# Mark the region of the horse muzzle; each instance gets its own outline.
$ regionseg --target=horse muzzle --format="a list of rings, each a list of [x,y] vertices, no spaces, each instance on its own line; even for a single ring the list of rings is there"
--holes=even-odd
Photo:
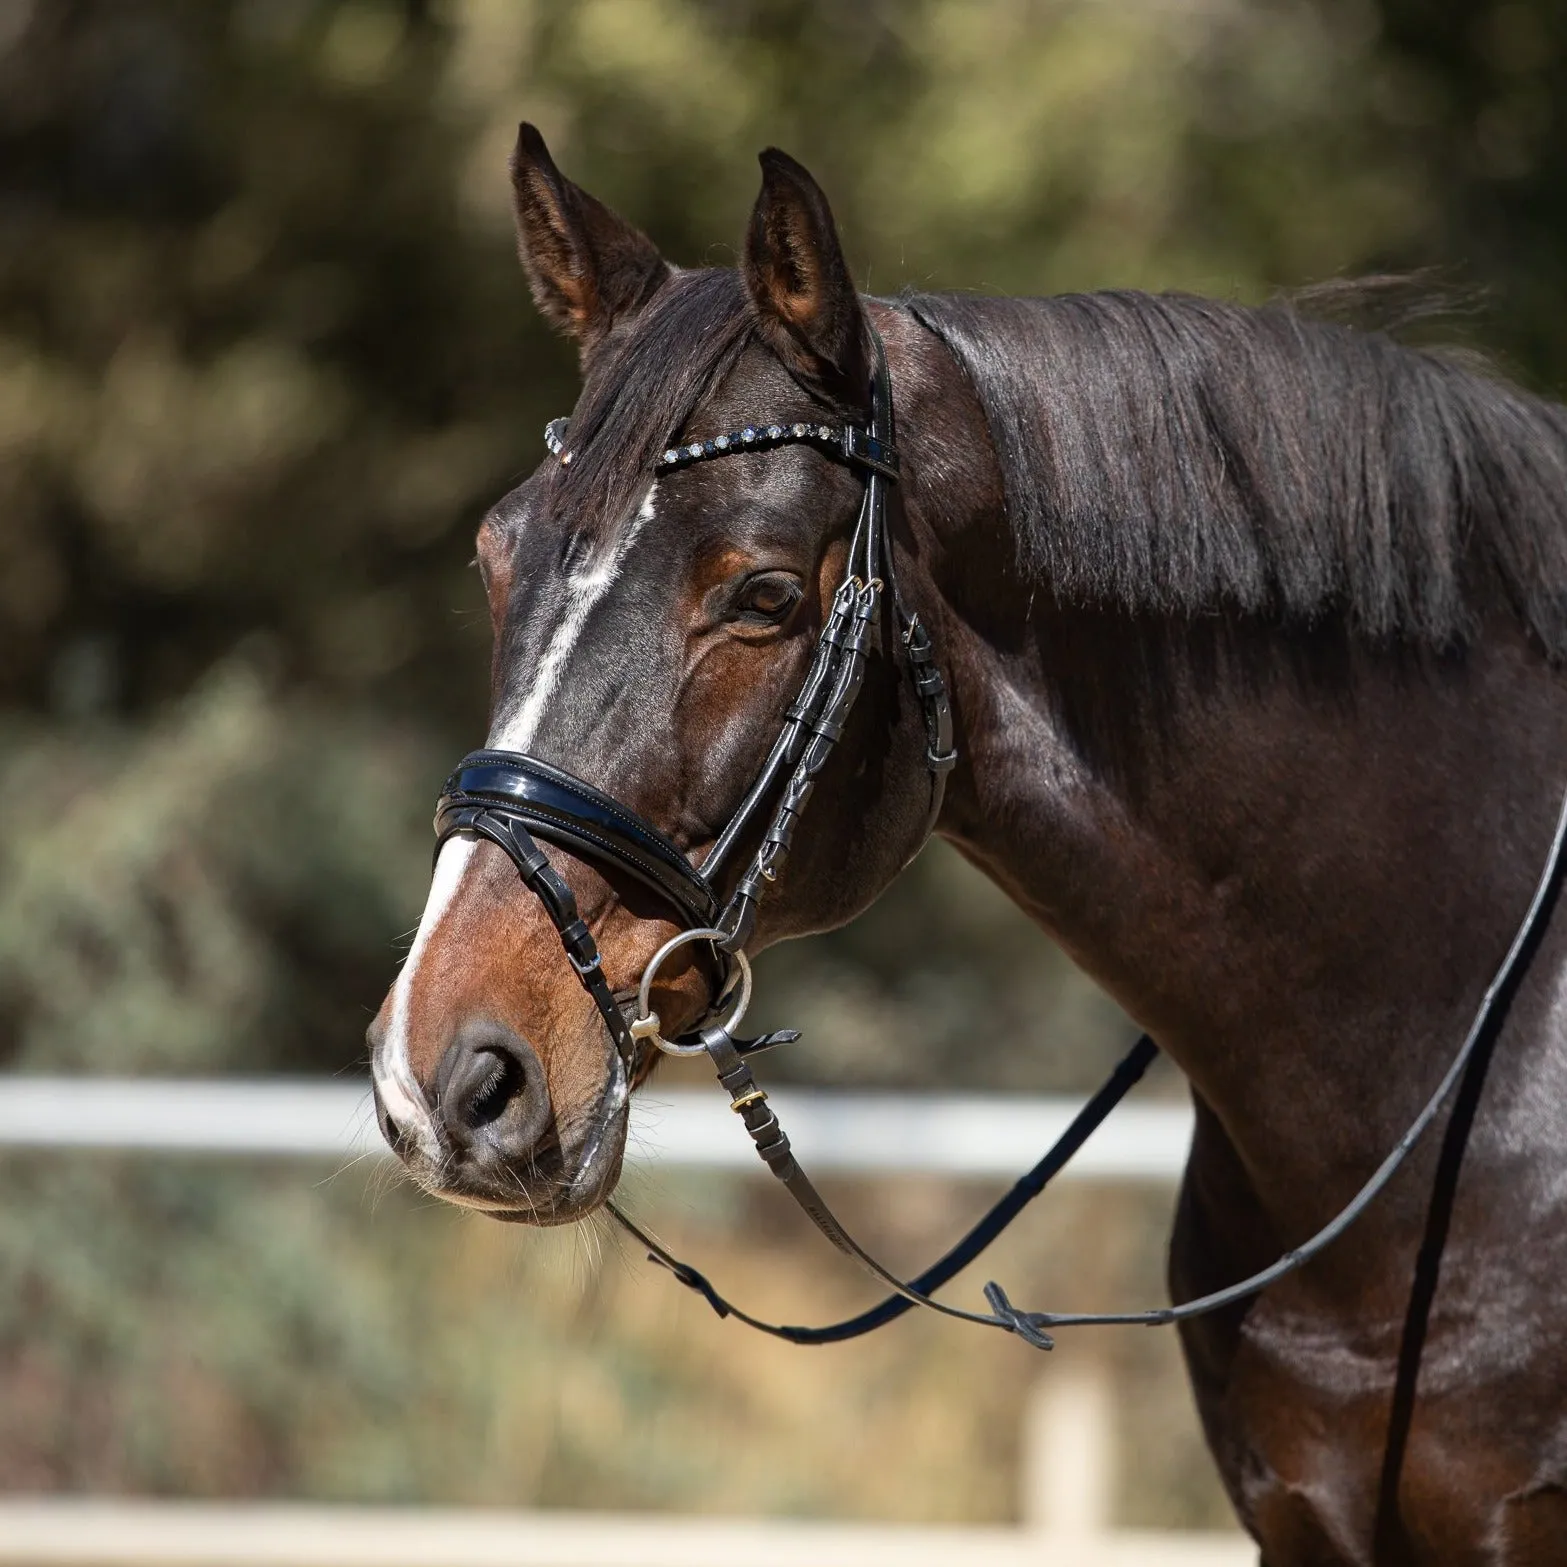
[[[604,1203],[618,1180],[625,1147],[628,1086],[619,1053],[606,1051],[604,1085],[593,1104],[564,1113],[552,1097],[543,1063],[528,1041],[503,1024],[474,1018],[462,1026],[440,1060],[430,1094],[410,1109],[377,1073],[374,1098],[378,1123],[386,1140],[416,1183],[435,1197],[506,1220],[542,1225],[573,1223]]]

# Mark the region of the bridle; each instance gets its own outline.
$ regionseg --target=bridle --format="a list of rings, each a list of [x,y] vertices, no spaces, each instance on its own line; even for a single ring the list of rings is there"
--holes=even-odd
[[[1047,1329],[1064,1326],[1175,1323],[1232,1305],[1301,1267],[1348,1228],[1390,1181],[1483,1045],[1488,1050],[1555,901],[1567,838],[1567,804],[1564,800],[1541,878],[1517,933],[1488,987],[1462,1046],[1419,1117],[1350,1203],[1315,1236],[1246,1280],[1184,1304],[1131,1313],[1073,1314],[1022,1311],[994,1281],[984,1287],[991,1312],[965,1311],[931,1295],[976,1258],[1064,1166],[1143,1074],[1159,1048],[1143,1034],[1050,1150],[947,1254],[910,1282],[891,1273],[852,1238],[802,1170],[748,1062],[760,1051],[799,1039],[792,1029],[743,1040],[734,1034],[750,1001],[751,975],[744,948],[754,930],[758,904],[784,867],[801,815],[855,705],[890,601],[902,654],[922,709],[931,800],[916,850],[934,830],[955,756],[951,707],[927,629],[900,594],[887,516],[887,490],[898,478],[891,384],[881,337],[870,327],[873,363],[868,424],[772,423],[667,448],[653,470],[660,475],[726,456],[805,444],[858,473],[865,487],[844,570],[808,671],[752,784],[698,869],[663,831],[614,798],[557,767],[521,753],[481,749],[466,756],[445,783],[436,811],[437,851],[456,834],[486,839],[506,853],[558,932],[566,955],[608,1029],[625,1082],[633,1082],[647,1046],[675,1055],[707,1054],[763,1161],[825,1236],[893,1293],[868,1312],[822,1328],[766,1323],[734,1306],[699,1272],[670,1254],[612,1202],[609,1212],[661,1264],[715,1308],[763,1332],[800,1344],[842,1341],[880,1327],[915,1306],[1012,1333],[1041,1349],[1054,1347]],[[632,877],[674,913],[681,930],[656,952],[641,976],[636,1013],[629,1020],[604,977],[600,953],[566,882],[553,867],[537,840]],[[720,969],[715,1003],[698,1026],[672,1041],[662,1037],[650,993],[659,968],[680,948],[702,943]],[[718,891],[727,865],[770,805],[770,822],[726,899]],[[564,467],[574,461],[566,419],[546,427],[547,448]]]
[[[681,946],[703,941],[721,965],[720,1001],[734,979],[740,985],[726,1027],[737,1027],[749,994],[749,965],[743,949],[754,930],[758,904],[784,867],[800,817],[861,693],[869,653],[881,635],[884,604],[891,600],[901,649],[923,712],[930,791],[926,820],[914,847],[922,846],[939,817],[947,775],[956,761],[950,703],[926,627],[908,607],[898,586],[887,518],[887,490],[898,474],[890,381],[880,337],[873,334],[874,363],[869,424],[806,422],[755,424],[726,435],[669,447],[654,468],[658,476],[721,457],[806,444],[859,474],[865,486],[845,565],[808,671],[756,776],[698,869],[659,828],[597,788],[547,763],[520,753],[484,749],[467,755],[447,781],[436,811],[437,851],[455,833],[483,837],[504,849],[555,924],[570,960],[594,1000],[629,1072],[644,1040],[672,1054],[699,1054],[706,1048],[694,1033],[676,1041],[664,1041],[648,1005],[652,981],[661,965]],[[550,867],[536,838],[629,875],[654,893],[677,917],[681,932],[655,955],[642,975],[640,1015],[629,1023],[602,977],[598,952],[566,884]],[[717,888],[744,837],[771,804],[771,820],[726,900]],[[545,443],[562,466],[572,463],[566,419],[548,425]],[[744,1054],[798,1037],[787,1031],[737,1044]]]

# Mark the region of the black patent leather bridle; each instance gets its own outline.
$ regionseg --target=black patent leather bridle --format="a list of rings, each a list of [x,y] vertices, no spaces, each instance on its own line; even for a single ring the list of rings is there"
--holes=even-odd
[[[980,1254],[1065,1165],[1144,1073],[1159,1048],[1145,1033],[1048,1152],[947,1254],[911,1281],[900,1280],[854,1240],[805,1174],[750,1067],[750,1056],[800,1037],[791,1029],[744,1040],[734,1035],[751,993],[745,950],[762,896],[782,871],[800,818],[854,706],[889,603],[925,724],[931,800],[920,847],[939,817],[947,774],[956,761],[950,704],[928,632],[899,591],[887,517],[887,488],[899,477],[890,380],[880,336],[871,330],[874,361],[868,424],[764,424],[666,449],[654,472],[662,474],[735,453],[807,444],[862,476],[864,492],[844,571],[807,675],[757,775],[699,868],[657,827],[595,787],[535,757],[486,749],[466,756],[444,786],[436,814],[437,849],[459,833],[488,840],[505,852],[558,931],[567,957],[604,1021],[629,1084],[648,1044],[673,1055],[707,1054],[764,1163],[831,1243],[894,1293],[867,1312],[830,1326],[803,1327],[765,1322],[733,1305],[697,1270],[674,1257],[612,1202],[609,1212],[663,1266],[725,1316],[792,1343],[819,1344],[860,1336],[919,1305],[956,1319],[1010,1331],[1039,1349],[1054,1347],[1048,1329],[1076,1325],[1162,1325],[1197,1317],[1246,1299],[1308,1262],[1349,1227],[1391,1180],[1480,1050],[1492,1043],[1559,890],[1567,832],[1566,798],[1534,896],[1449,1069],[1407,1132],[1347,1206],[1318,1233],[1248,1279],[1189,1302],[1140,1312],[1096,1314],[1029,1312],[1014,1306],[998,1283],[984,1286],[990,1313],[960,1309],[931,1296]],[[600,953],[569,888],[539,846],[539,839],[635,878],[677,915],[681,931],[652,958],[641,979],[636,1016],[628,1019],[603,974]],[[649,996],[658,967],[678,948],[699,941],[714,955],[721,977],[715,1011],[729,1010],[673,1041],[663,1039]],[[772,819],[726,899],[718,891],[728,862],[772,801]],[[565,419],[547,428],[546,445],[563,466],[573,461]]]

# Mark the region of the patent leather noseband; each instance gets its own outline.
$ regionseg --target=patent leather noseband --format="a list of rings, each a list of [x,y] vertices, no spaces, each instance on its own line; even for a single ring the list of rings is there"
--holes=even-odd
[[[1039,1348],[1052,1348],[1051,1327],[1096,1324],[1157,1325],[1184,1321],[1233,1305],[1304,1265],[1342,1234],[1388,1184],[1483,1046],[1494,1038],[1559,892],[1567,839],[1567,799],[1563,803],[1539,882],[1515,936],[1487,988],[1460,1050],[1413,1124],[1348,1205],[1313,1237],[1248,1278],[1185,1304],[1127,1313],[1068,1314],[1022,1311],[995,1282],[984,1287],[990,1312],[968,1311],[932,1298],[932,1293],[976,1258],[1050,1181],[1142,1075],[1158,1047],[1144,1034],[1049,1152],[940,1260],[908,1283],[888,1271],[850,1235],[803,1171],[748,1063],[754,1052],[798,1038],[793,1030],[740,1040],[732,1034],[750,991],[745,950],[762,896],[781,873],[802,814],[856,702],[890,600],[899,648],[922,707],[931,795],[922,844],[940,813],[946,776],[956,760],[950,704],[928,633],[899,593],[886,513],[887,488],[898,476],[890,379],[880,338],[872,331],[874,364],[869,425],[809,423],[759,425],[666,449],[655,471],[662,474],[731,454],[805,444],[861,474],[865,487],[846,565],[805,679],[758,773],[699,869],[662,830],[597,788],[548,763],[517,753],[483,749],[464,758],[445,785],[436,813],[437,849],[458,833],[486,839],[505,851],[557,930],[568,958],[603,1019],[629,1082],[634,1080],[647,1043],[676,1054],[706,1053],[762,1160],[827,1239],[893,1293],[869,1311],[826,1327],[798,1327],[764,1321],[733,1306],[701,1273],[671,1255],[612,1202],[608,1210],[664,1266],[715,1309],[765,1333],[804,1345],[837,1342],[878,1328],[915,1306],[1011,1333]],[[641,1015],[628,1019],[604,977],[600,953],[567,885],[539,846],[539,839],[637,881],[664,901],[679,929],[641,976]],[[736,965],[747,985],[725,1023],[704,1022],[678,1041],[665,1040],[647,999],[659,962],[688,942],[707,946],[721,972],[713,1006],[725,1005]],[[769,811],[769,823],[726,899],[719,891],[738,846]],[[545,433],[550,452],[564,465],[573,460],[566,420],[556,420]]]
[[[442,838],[470,828],[478,813],[503,815],[532,834],[587,859],[629,874],[668,903],[686,926],[712,926],[720,911],[719,901],[709,881],[664,833],[596,788],[536,758],[512,752],[481,750],[466,756],[446,783],[439,809],[438,828]]]

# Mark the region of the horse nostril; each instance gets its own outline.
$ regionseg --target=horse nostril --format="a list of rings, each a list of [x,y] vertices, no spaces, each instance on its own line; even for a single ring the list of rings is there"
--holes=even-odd
[[[469,1093],[467,1103],[458,1110],[469,1127],[476,1129],[498,1119],[514,1098],[526,1088],[526,1073],[521,1063],[510,1054],[495,1050],[481,1050],[474,1053],[476,1061],[481,1066],[486,1056],[491,1063]]]
[[[525,1156],[536,1146],[550,1122],[552,1112],[540,1062],[526,1042],[508,1030],[490,1023],[466,1027],[445,1053],[437,1072],[434,1092],[436,1115],[454,1144],[480,1160],[497,1159],[504,1161]]]

